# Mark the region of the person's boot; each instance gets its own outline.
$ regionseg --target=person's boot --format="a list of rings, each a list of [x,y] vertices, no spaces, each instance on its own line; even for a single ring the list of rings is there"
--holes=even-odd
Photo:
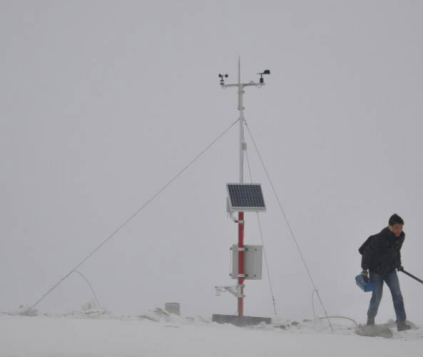
[[[397,321],[397,328],[399,332],[409,330],[411,329],[411,326],[406,323],[406,321]]]
[[[374,326],[375,324],[375,319],[373,318],[374,319],[370,318],[369,318],[368,317],[366,326]]]

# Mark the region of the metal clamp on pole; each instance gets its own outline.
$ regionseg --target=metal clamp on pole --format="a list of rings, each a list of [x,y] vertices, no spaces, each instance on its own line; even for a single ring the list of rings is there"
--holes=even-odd
[[[235,250],[238,252],[241,251],[245,251],[249,249],[244,247],[241,248],[237,246],[236,246]],[[230,247],[230,250],[233,251],[234,249],[234,247]]]

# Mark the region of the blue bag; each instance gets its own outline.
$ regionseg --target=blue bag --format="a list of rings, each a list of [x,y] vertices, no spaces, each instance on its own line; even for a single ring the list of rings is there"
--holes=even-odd
[[[361,275],[357,275],[355,279],[356,279],[356,284],[365,292],[370,292],[374,291],[375,288],[374,283],[373,283],[369,281],[371,280],[367,279]]]

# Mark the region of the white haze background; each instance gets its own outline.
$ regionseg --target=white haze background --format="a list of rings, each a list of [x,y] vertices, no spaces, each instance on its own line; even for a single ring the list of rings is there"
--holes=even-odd
[[[243,80],[257,79],[256,73],[268,68],[273,72],[262,89],[248,89],[245,98],[246,116],[329,313],[346,315],[364,321],[369,297],[355,286],[354,277],[361,269],[357,249],[368,236],[381,230],[394,211],[404,217],[407,237],[403,250],[404,267],[422,278],[423,222],[422,109],[423,81],[423,3],[416,1],[4,1],[0,2],[0,254],[1,310],[15,309],[19,304],[32,304],[73,267],[233,121],[238,117],[235,89],[223,91],[218,84],[218,73],[228,73],[234,82],[238,55],[242,58]],[[138,313],[172,301],[181,302],[183,314],[235,313],[236,307],[233,296],[214,297],[214,286],[234,284],[229,278],[229,248],[236,240],[236,226],[225,215],[225,183],[238,180],[238,132],[235,128],[113,239],[79,269],[92,283],[103,306],[121,313]],[[262,217],[268,259],[279,315],[288,318],[311,318],[311,286],[251,144],[249,150],[254,180],[262,183],[268,210]],[[38,306],[43,310],[76,309],[91,299],[91,292],[79,275],[72,275]],[[273,312],[267,280],[247,282],[246,314],[271,316]],[[409,319],[423,322],[423,286],[404,276],[400,276]],[[246,243],[260,244],[255,216],[246,215]],[[390,294],[386,291],[380,313],[381,321],[394,317]]]

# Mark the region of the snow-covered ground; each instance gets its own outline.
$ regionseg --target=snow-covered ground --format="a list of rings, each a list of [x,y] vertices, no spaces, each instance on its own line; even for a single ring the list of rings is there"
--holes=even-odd
[[[331,332],[325,322],[317,324],[311,321],[297,322],[277,320],[270,326],[261,326],[249,328],[239,328],[229,325],[219,325],[211,322],[211,318],[166,316],[158,311],[139,316],[116,316],[105,310],[92,310],[57,314],[47,313],[36,316],[27,316],[7,314],[0,314],[0,356],[29,356],[33,357],[50,356],[74,357],[119,356],[143,356],[154,357],[177,356],[205,356],[240,356],[247,357],[270,356],[299,356],[352,357],[363,356],[404,357],[421,356],[423,352],[423,330],[417,329],[400,333],[395,331],[392,339],[361,337],[354,334],[354,325],[346,321],[334,322],[335,332]]]

